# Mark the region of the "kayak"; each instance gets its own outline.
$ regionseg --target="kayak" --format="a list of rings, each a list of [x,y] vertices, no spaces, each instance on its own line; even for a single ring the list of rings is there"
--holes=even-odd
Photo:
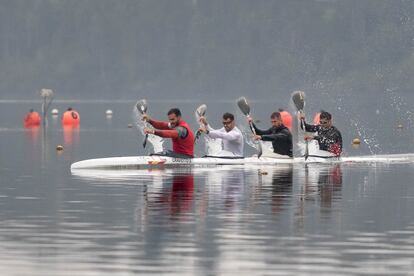
[[[304,158],[293,158],[286,156],[280,155],[276,157],[263,157],[259,158],[255,156],[243,158],[223,157],[210,157],[188,158],[180,158],[165,156],[137,156],[117,157],[90,159],[76,162],[71,165],[71,170],[86,169],[141,169],[156,168],[187,167],[205,167],[229,165],[266,165],[289,164],[296,162],[315,162],[321,163],[330,162],[338,162],[342,159],[338,157],[316,156],[309,156],[308,160],[305,161]]]
[[[314,163],[318,164],[323,163],[414,163],[414,153],[406,154],[372,155],[364,156],[342,157],[331,156],[322,154],[318,155],[309,155],[305,160],[305,157],[299,157],[291,158],[287,156],[265,157],[256,158],[257,156],[242,158],[208,157],[191,158],[187,159],[164,156],[138,156],[116,157],[89,159],[73,163],[71,166],[71,171],[86,169],[116,170],[139,169],[177,168],[184,167],[194,167],[203,168],[231,165],[240,165],[244,166],[255,165],[275,165],[282,164],[305,163],[303,164]]]

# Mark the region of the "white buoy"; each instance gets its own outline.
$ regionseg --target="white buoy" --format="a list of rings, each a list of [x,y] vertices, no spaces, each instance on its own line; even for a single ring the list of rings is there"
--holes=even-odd
[[[57,151],[63,151],[63,149],[64,149],[62,145],[57,145],[56,148]]]
[[[107,111],[106,109],[106,115],[108,116],[112,116],[113,114],[112,110],[108,109]]]
[[[58,115],[59,113],[58,109],[52,109],[51,114],[54,115]]]

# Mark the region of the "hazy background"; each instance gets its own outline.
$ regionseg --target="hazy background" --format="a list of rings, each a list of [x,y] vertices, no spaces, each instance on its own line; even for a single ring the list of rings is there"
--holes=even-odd
[[[325,0],[298,0],[280,1],[258,0],[82,0],[0,0],[0,63],[0,99],[37,99],[36,91],[44,87],[53,89],[59,99],[135,99],[141,96],[154,99],[221,98],[229,100],[242,95],[263,99],[276,99],[286,102],[292,90],[301,89],[315,96],[317,101],[323,98],[363,94],[370,97],[382,96],[388,91],[409,93],[414,84],[413,74],[414,64],[413,46],[414,30],[413,19],[414,1],[350,0],[345,1]]]
[[[278,107],[287,105],[292,90],[303,89],[307,94],[306,110],[309,120],[321,107],[333,113],[335,125],[343,132],[345,156],[379,153],[414,153],[413,76],[414,1],[352,0],[325,1],[214,0],[0,0],[0,275],[132,275],[136,274],[215,275],[259,274],[308,275],[312,274],[337,275],[409,275],[414,271],[414,164],[361,164],[309,165],[233,168],[214,168],[179,170],[121,171],[84,176],[71,174],[69,165],[79,160],[102,157],[144,155],[151,149],[141,147],[143,136],[134,126],[132,108],[139,97],[148,99],[150,116],[164,120],[169,107],[178,106],[194,130],[198,125],[193,114],[198,104],[207,103],[209,121],[215,128],[221,125],[220,115],[225,111],[235,112],[239,125],[245,121],[235,105],[235,98],[244,95],[250,100],[254,117],[262,128],[269,126],[269,114]],[[40,88],[54,89],[55,97],[51,108],[59,108],[60,116],[50,116],[48,128],[23,129],[22,118],[31,107],[40,110]],[[81,113],[80,129],[62,128],[60,114],[70,105]],[[363,141],[357,150],[350,145],[355,136]],[[204,154],[201,140],[195,145],[198,156]],[[107,109],[114,110],[112,119],[104,116]],[[246,144],[246,157],[256,152]],[[56,145],[64,145],[64,151],[56,151]]]
[[[413,152],[414,118],[412,109],[414,80],[414,1],[394,0],[291,0],[287,1],[251,0],[15,0],[0,0],[0,103],[40,100],[39,91],[42,87],[53,89],[55,93],[55,103],[65,103],[64,108],[68,106],[67,101],[80,112],[84,127],[90,120],[79,101],[104,101],[104,108],[116,108],[113,104],[115,100],[125,104],[122,108],[131,110],[136,99],[145,98],[150,102],[152,115],[160,119],[165,118],[165,111],[172,106],[182,107],[187,121],[192,121],[195,108],[202,103],[208,103],[211,117],[217,120],[224,111],[234,111],[233,106],[214,104],[220,101],[233,104],[238,96],[245,96],[253,102],[253,114],[263,121],[278,107],[287,107],[291,92],[299,89],[305,91],[307,96],[306,110],[310,120],[315,112],[324,109],[333,113],[335,123],[343,133],[347,145],[355,137],[362,137],[372,153]],[[23,111],[12,117],[20,122]],[[128,115],[122,119],[125,124],[132,118]],[[8,120],[3,120],[2,126],[9,124]],[[404,131],[396,129],[400,123]],[[31,107],[40,110],[40,105]]]

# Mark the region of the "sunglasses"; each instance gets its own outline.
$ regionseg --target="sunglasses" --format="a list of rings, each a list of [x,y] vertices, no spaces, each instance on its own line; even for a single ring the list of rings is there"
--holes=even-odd
[[[234,121],[223,121],[223,123],[222,121],[223,125],[229,125]]]
[[[325,125],[329,123],[329,121],[322,121],[321,119],[320,123],[321,125]]]

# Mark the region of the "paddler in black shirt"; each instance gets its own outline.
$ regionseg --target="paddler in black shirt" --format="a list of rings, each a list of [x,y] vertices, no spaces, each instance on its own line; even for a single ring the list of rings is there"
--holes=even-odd
[[[304,121],[305,129],[308,132],[316,132],[318,135],[306,135],[304,140],[309,140],[314,139],[318,141],[319,145],[319,149],[332,153],[337,156],[340,156],[342,152],[342,137],[340,131],[336,127],[332,125],[332,115],[325,111],[321,111],[320,116],[320,121],[318,125],[310,125],[305,122],[305,115],[303,112],[299,113],[299,119]]]
[[[282,118],[280,112],[275,112],[270,115],[272,127],[267,130],[262,130],[256,127],[256,126],[253,122],[253,118],[249,116],[247,119],[250,123],[251,121],[254,129],[255,129],[256,135],[254,138],[256,140],[271,141],[273,146],[274,153],[281,155],[286,155],[292,158],[292,136],[289,130],[283,123]]]

